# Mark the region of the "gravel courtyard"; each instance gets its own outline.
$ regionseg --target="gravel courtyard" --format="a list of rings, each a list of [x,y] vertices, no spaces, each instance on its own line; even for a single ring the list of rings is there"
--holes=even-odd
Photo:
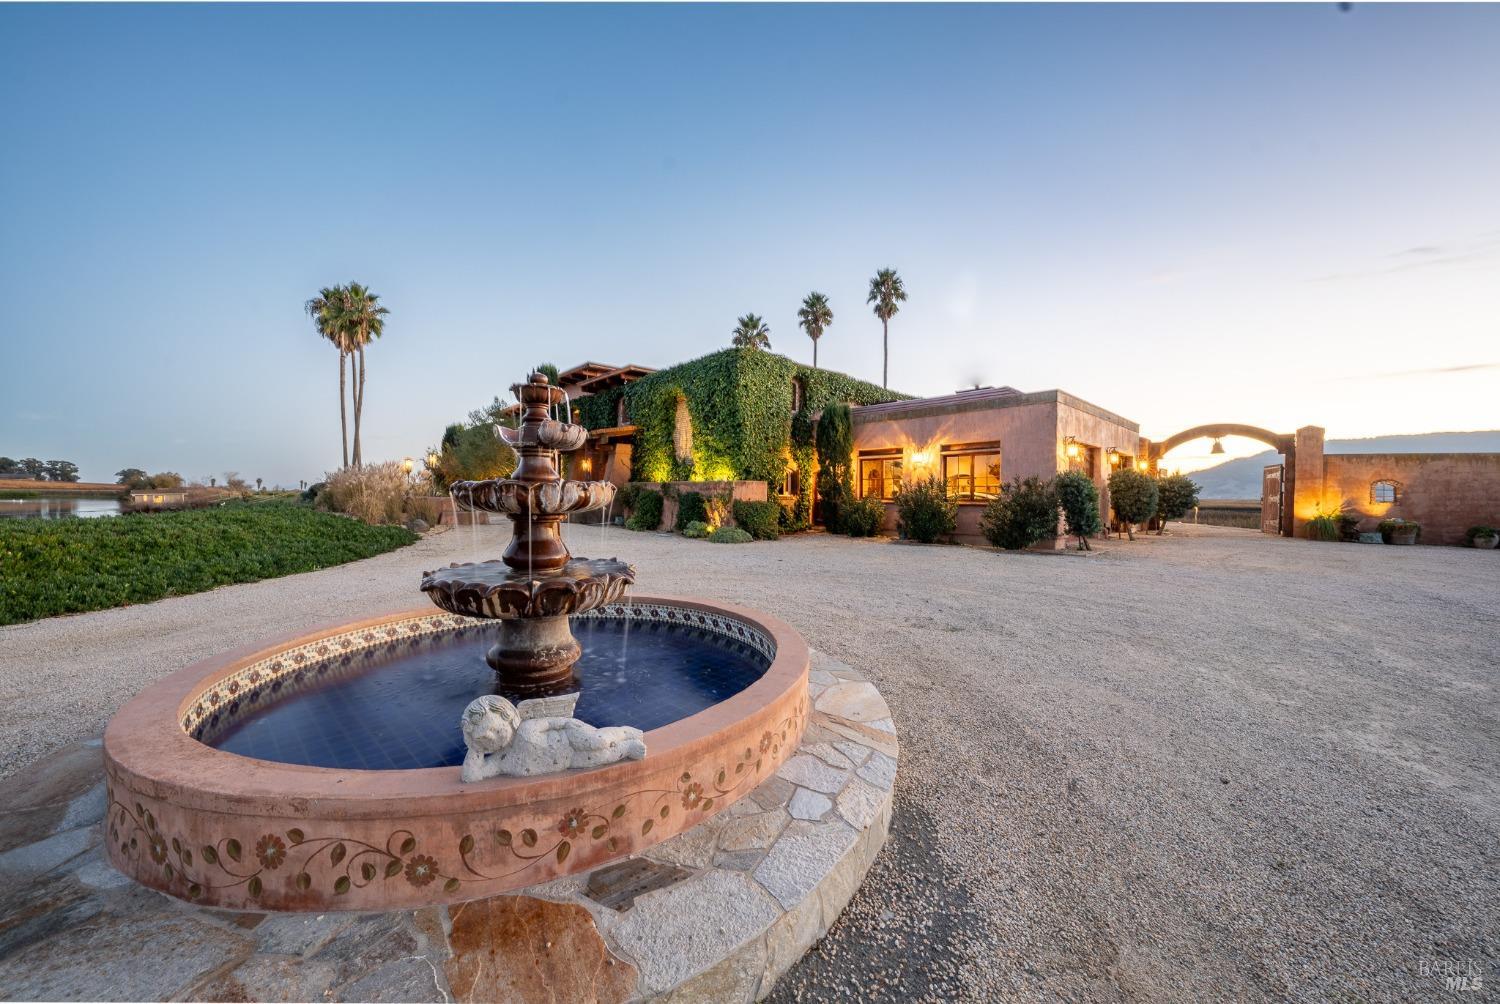
[[[1019,554],[813,536],[733,547],[598,527],[569,530],[574,553],[634,561],[641,593],[696,594],[762,608],[789,620],[816,647],[869,673],[891,703],[903,747],[891,842],[832,934],[777,987],[777,1000],[968,1000],[1435,999],[1444,987],[1423,964],[1474,963],[1492,992],[1500,975],[1500,554],[1470,550],[1317,544],[1216,528],[1175,527],[1171,536],[1103,545],[1097,556]],[[149,681],[213,652],[313,625],[425,602],[416,587],[420,570],[499,553],[508,526],[438,533],[405,550],[339,568],[128,608],[0,628],[0,774],[102,729],[108,715]]]

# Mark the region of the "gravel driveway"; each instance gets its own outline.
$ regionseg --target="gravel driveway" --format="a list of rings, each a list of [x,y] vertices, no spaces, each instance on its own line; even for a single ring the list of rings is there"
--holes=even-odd
[[[814,646],[871,674],[892,706],[903,745],[892,841],[839,925],[777,988],[778,999],[834,999],[1434,999],[1444,990],[1427,966],[1476,966],[1492,994],[1500,979],[1500,554],[1470,550],[1315,544],[1226,529],[1179,527],[1172,536],[1105,545],[1097,556],[1018,554],[822,537],[733,546],[587,527],[568,532],[575,553],[635,561],[639,591],[706,595],[765,609],[791,621]],[[421,603],[417,573],[448,561],[498,554],[503,528],[435,534],[410,548],[335,569],[129,608],[0,628],[0,772],[100,730],[111,712],[147,682],[209,653],[306,626]]]

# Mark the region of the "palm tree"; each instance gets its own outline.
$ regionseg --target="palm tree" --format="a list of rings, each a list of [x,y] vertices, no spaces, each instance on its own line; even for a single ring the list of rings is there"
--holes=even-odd
[[[352,461],[355,467],[362,467],[361,425],[366,373],[364,347],[383,333],[384,318],[390,311],[379,304],[379,296],[358,283],[352,282],[345,287],[346,305],[343,318],[343,325],[350,352],[357,356],[355,367],[356,376],[353,389],[354,419],[353,452]]]
[[[883,321],[883,387],[888,387],[888,322],[899,310],[898,304],[905,301],[907,297],[902,280],[894,268],[883,268],[871,279],[867,303],[874,304],[873,312]]]
[[[733,332],[733,339],[732,343],[734,347],[770,350],[770,330],[761,317],[752,313],[748,313],[737,319],[737,325]]]
[[[342,286],[322,288],[318,295],[305,303],[305,310],[314,320],[318,333],[338,349],[340,374],[339,378],[342,455],[342,466],[347,468],[349,464],[349,451],[346,407],[345,402],[346,372],[345,363],[350,351],[346,335],[347,292]]]
[[[814,291],[806,296],[798,312],[799,324],[813,341],[814,350],[813,367],[817,369],[817,352],[818,342],[825,329],[833,323],[834,316],[826,294]]]

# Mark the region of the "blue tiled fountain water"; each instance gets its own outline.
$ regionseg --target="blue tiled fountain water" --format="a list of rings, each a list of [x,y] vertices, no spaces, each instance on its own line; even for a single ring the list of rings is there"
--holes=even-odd
[[[460,714],[470,700],[495,690],[495,674],[483,657],[496,636],[494,630],[468,633],[414,649],[398,648],[363,663],[359,671],[261,708],[208,741],[218,749],[264,760],[329,768],[388,770],[458,765],[466,753],[459,727]],[[761,676],[767,667],[767,657],[742,642],[695,627],[671,623],[631,622],[605,618],[575,619],[572,630],[584,653],[574,668],[582,686],[575,716],[595,726],[626,725],[648,730],[682,719],[739,693]]]

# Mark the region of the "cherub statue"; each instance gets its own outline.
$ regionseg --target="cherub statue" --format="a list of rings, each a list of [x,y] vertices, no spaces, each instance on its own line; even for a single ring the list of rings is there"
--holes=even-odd
[[[596,728],[571,716],[577,694],[523,701],[517,706],[497,695],[486,695],[471,702],[461,716],[461,728],[468,751],[460,773],[463,782],[474,782],[497,776],[532,776],[571,769],[599,766],[623,760],[644,758],[646,751],[642,731],[628,726]]]

